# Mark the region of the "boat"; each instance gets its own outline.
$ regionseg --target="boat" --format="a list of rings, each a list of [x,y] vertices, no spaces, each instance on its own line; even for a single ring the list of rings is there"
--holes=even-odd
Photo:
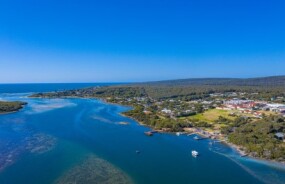
[[[193,150],[191,153],[193,157],[195,157],[199,156],[199,153],[197,151]]]
[[[150,130],[149,132],[145,132],[144,131],[145,135],[150,136],[154,135],[153,134]]]
[[[182,134],[179,132],[177,132],[176,135],[179,136]]]
[[[197,136],[195,136],[194,138],[195,140],[199,140],[201,139]]]

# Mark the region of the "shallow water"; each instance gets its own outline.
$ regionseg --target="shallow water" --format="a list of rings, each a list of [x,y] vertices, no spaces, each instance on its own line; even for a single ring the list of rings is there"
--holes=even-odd
[[[177,136],[173,134],[156,134],[152,137],[148,137],[143,134],[150,128],[138,125],[135,121],[118,114],[130,108],[121,106],[108,104],[98,100],[90,99],[32,99],[26,98],[27,94],[1,94],[0,98],[10,100],[21,100],[29,103],[24,109],[17,113],[0,115],[0,150],[1,158],[10,158],[9,162],[0,172],[0,183],[6,184],[23,183],[36,184],[55,183],[61,181],[75,180],[80,184],[80,177],[86,179],[81,172],[89,169],[85,167],[91,157],[94,168],[101,168],[101,178],[96,177],[97,173],[89,172],[90,177],[88,182],[101,183],[109,183],[111,176],[123,179],[122,183],[131,181],[135,183],[217,183],[221,184],[236,183],[285,183],[285,167],[247,158],[241,158],[234,150],[227,146],[216,142],[211,146],[208,140],[195,141],[192,136]],[[195,149],[201,153],[201,157],[193,158],[190,152]],[[122,125],[118,122],[128,122],[128,125]],[[136,150],[142,152],[137,155]]]

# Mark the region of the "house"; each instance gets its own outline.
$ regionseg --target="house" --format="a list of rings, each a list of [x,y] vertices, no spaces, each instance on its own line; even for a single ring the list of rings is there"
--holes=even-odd
[[[220,97],[225,96],[223,94],[219,93],[214,93],[209,95],[212,97]]]
[[[241,110],[252,109],[256,104],[254,101],[250,100],[242,100],[235,98],[233,99],[228,101],[224,101],[224,105],[228,108]]]
[[[171,114],[173,112],[171,110],[164,108],[164,109],[160,111],[166,114]]]
[[[279,140],[283,140],[284,138],[284,133],[280,132],[279,132],[275,134],[275,137]]]
[[[223,110],[232,110],[232,108],[227,107],[223,106],[220,106],[216,107],[216,109]]]
[[[263,114],[262,112],[255,112],[253,113],[256,118],[262,118]]]
[[[143,113],[147,115],[150,114],[152,114],[152,112],[147,110],[144,110]]]

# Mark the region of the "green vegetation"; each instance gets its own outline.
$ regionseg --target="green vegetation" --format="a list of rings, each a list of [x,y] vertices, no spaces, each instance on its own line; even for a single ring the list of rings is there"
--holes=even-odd
[[[57,97],[71,96],[88,97],[97,97],[101,98],[112,97],[120,98],[147,97],[158,100],[173,99],[188,101],[200,99],[211,99],[210,94],[216,93],[225,94],[234,92],[237,93],[241,92],[246,94],[242,97],[252,99],[270,101],[273,99],[277,102],[285,102],[285,76],[279,76],[277,77],[258,78],[248,79],[191,79],[167,81],[133,84],[117,86],[87,88],[78,90],[74,90],[51,93],[41,93],[32,95],[32,97],[48,97],[52,98]],[[282,98],[276,98],[278,97],[284,97]]]
[[[250,78],[246,79],[232,78],[206,78],[186,79],[173,80],[165,81],[152,82],[146,83],[142,83],[143,85],[156,86],[208,86],[230,86],[234,87],[236,86],[240,86],[244,87],[247,86],[254,87],[252,86],[261,87],[267,87],[265,88],[274,87],[274,88],[279,87],[284,88],[285,84],[285,76],[273,76],[271,77]]]
[[[134,108],[123,115],[133,118],[143,124],[158,130],[173,132],[179,132],[187,130],[196,130],[200,132],[206,132],[207,136],[218,139],[227,140],[232,143],[240,146],[248,153],[253,156],[268,159],[273,159],[281,161],[285,161],[285,143],[281,140],[276,139],[274,136],[276,132],[285,133],[285,127],[284,118],[273,112],[263,111],[259,108],[263,115],[258,115],[235,110],[228,111],[216,109],[216,107],[220,107],[224,100],[236,98],[248,100],[258,100],[273,103],[285,103],[285,77],[275,77],[248,79],[194,79],[167,81],[148,83],[132,84],[116,86],[88,88],[68,91],[35,94],[30,97],[58,98],[67,97],[102,98],[108,102],[131,106]],[[256,110],[252,109],[253,113]]]
[[[280,161],[285,161],[285,145],[283,140],[279,140],[274,136],[278,132],[285,133],[285,121],[283,117],[277,116],[269,116],[261,120],[256,121],[252,121],[244,119],[238,119],[230,123],[230,126],[224,129],[224,133],[228,135],[229,141],[235,144],[243,147],[248,154],[249,152],[251,156],[258,157],[266,159],[274,159]]]
[[[17,111],[21,109],[22,108],[24,108],[22,107],[28,103],[23,102],[19,102],[19,101],[12,102],[0,101],[0,114],[3,113],[5,113]]]
[[[214,122],[218,120],[222,117],[230,119],[234,119],[234,117],[229,115],[229,111],[223,110],[213,109],[209,109],[211,110],[206,111],[203,113],[201,113],[193,116],[192,115],[190,119],[195,121],[199,121]]]
[[[160,130],[164,129],[165,131],[176,132],[183,131],[183,127],[184,128],[192,126],[188,123],[184,121],[179,121],[161,116],[158,116],[157,113],[153,112],[149,113],[150,114],[142,113],[144,111],[144,107],[142,106],[136,105],[133,110],[129,111],[124,113],[124,115],[131,117],[145,125],[147,125],[152,127],[155,129]]]

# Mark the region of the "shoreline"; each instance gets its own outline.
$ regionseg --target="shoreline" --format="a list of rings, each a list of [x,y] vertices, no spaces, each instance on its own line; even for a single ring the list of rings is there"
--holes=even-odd
[[[242,146],[236,145],[224,139],[220,139],[216,138],[212,139],[213,138],[206,138],[209,139],[218,141],[223,144],[224,144],[232,149],[237,152],[239,156],[243,158],[247,158],[263,162],[267,162],[267,164],[274,164],[274,165],[278,164],[280,166],[284,166],[285,168],[285,161],[279,162],[281,161],[274,160],[270,160],[252,156],[250,153],[246,153],[243,149],[244,149]],[[159,133],[165,134],[170,133],[174,133],[172,134],[178,133],[182,133],[180,132],[172,132],[161,130],[157,130],[152,127],[147,125],[142,122],[139,121],[132,117],[126,115],[122,113],[118,113],[124,117],[126,117],[131,119],[137,122],[139,125],[148,127],[149,128],[153,131],[157,131]],[[202,137],[204,137],[206,136],[197,131],[185,131],[187,135],[189,132],[189,134],[198,135]],[[120,105],[122,104],[111,103],[116,105]],[[204,130],[202,131],[209,133],[208,131]],[[105,99],[104,101],[106,102]],[[109,103],[108,101],[107,103]],[[196,129],[195,127],[194,129]]]
[[[15,108],[11,111],[0,112],[0,115],[4,115],[20,112],[23,108],[24,110],[24,108],[28,103],[27,102],[23,102],[17,101],[21,104],[19,104],[20,106],[21,107]],[[8,101],[4,101],[4,102],[13,103],[17,103],[14,101],[10,101],[12,102]]]
[[[271,164],[280,164],[285,166],[285,161],[279,162],[281,161],[274,160],[270,160],[252,156],[248,153],[241,149],[245,149],[242,146],[236,145],[224,139],[214,138],[207,137],[207,138],[212,140],[216,140],[224,144],[233,149],[238,153],[240,157],[244,157],[256,160],[265,162],[269,162]],[[105,98],[93,97],[79,97],[72,96],[68,96],[64,97],[57,97],[67,99],[67,98],[76,99],[76,98],[83,99],[96,99],[108,104],[114,105],[118,105],[128,107],[133,109],[134,108],[133,106],[117,103],[112,102],[108,102]],[[118,113],[121,115],[121,116],[129,118],[133,120],[139,124],[139,125],[144,126],[149,128],[153,131],[157,131],[159,133],[174,133],[172,134],[178,133],[182,133],[180,132],[173,132],[161,130],[157,130],[152,127],[141,122],[130,116],[128,116],[122,113],[129,111],[129,110]],[[186,133],[200,135],[198,136],[205,137],[205,135],[204,135],[197,130],[198,129],[194,127],[193,129],[196,129],[196,131],[186,131],[184,130]],[[28,97],[31,98],[44,98],[49,99],[49,97]],[[203,129],[201,129],[205,132],[209,134],[212,134],[208,131]]]
[[[242,157],[246,157],[258,159],[258,158],[253,157],[248,154],[246,154],[246,152],[242,150],[242,147],[234,144],[222,139],[216,139],[206,138],[208,139],[220,141],[220,142],[225,144],[233,149]],[[128,116],[122,113],[119,114],[123,116],[131,119],[137,122],[139,125],[148,127],[149,128],[153,131],[158,131],[160,133],[174,133],[172,134],[178,133],[182,133],[180,132],[172,132],[161,130],[157,130],[152,127],[147,125],[142,122],[141,122],[130,116]],[[185,131],[187,135],[189,132],[189,134],[198,135],[202,137],[204,137],[206,136],[197,131]],[[273,161],[271,160],[265,160],[268,161]],[[204,131],[208,133],[207,131],[203,130]],[[194,129],[196,129],[195,127]],[[278,163],[280,163],[279,161]]]
[[[8,112],[0,112],[0,115],[4,115],[16,113],[21,111],[24,107],[23,105],[23,107],[17,110]]]
[[[19,112],[21,110],[17,110],[17,111],[3,112],[0,112],[0,115],[3,115],[15,113]]]

